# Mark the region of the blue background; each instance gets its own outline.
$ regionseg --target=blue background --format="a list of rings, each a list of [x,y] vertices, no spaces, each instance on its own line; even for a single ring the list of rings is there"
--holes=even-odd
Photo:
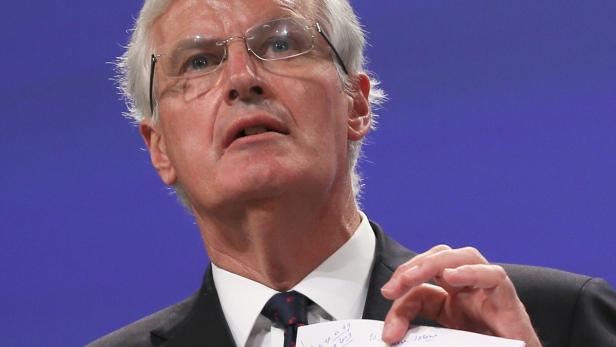
[[[603,277],[615,284],[616,170],[616,2],[611,0],[429,1],[355,1],[355,6],[369,33],[370,69],[379,75],[391,99],[380,111],[380,128],[371,135],[362,168],[367,181],[363,209],[397,239],[416,251],[423,251],[440,242],[454,246],[475,245],[492,261],[542,265]],[[131,23],[141,5],[140,1],[114,1],[41,0],[5,3],[2,22],[0,148],[2,197],[0,201],[0,294],[2,346],[77,346],[185,297],[198,287],[207,259],[195,224],[163,186],[151,167],[136,128],[120,115],[125,109],[112,83],[114,57],[120,55]]]

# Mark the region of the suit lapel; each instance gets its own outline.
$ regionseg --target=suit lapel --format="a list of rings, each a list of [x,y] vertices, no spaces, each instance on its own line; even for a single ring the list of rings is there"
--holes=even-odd
[[[152,332],[153,338],[156,337],[166,342],[162,342],[161,346],[169,347],[206,346],[218,346],[225,347],[230,346],[235,346],[234,342],[223,313],[213,279],[211,267],[206,272],[202,286],[196,298],[192,308],[180,322],[169,327],[162,327]]]
[[[381,228],[378,224],[371,222],[371,226],[375,234],[376,240],[375,251],[371,276],[365,305],[363,315],[364,319],[384,320],[384,319],[392,304],[392,301],[385,299],[381,294],[380,289],[391,277],[397,266],[416,255],[416,254],[407,250],[394,241],[385,236]]]
[[[371,276],[370,283],[366,299],[366,302],[362,318],[364,319],[383,320],[385,317],[391,306],[392,302],[384,298],[380,293],[380,289],[388,280],[393,272],[393,271],[386,266],[381,262],[374,262],[373,269]]]
[[[391,307],[392,301],[385,299],[381,294],[380,289],[391,277],[398,266],[417,255],[417,254],[407,249],[392,239],[385,235],[380,226],[374,222],[370,222],[371,226],[375,233],[376,239],[375,254],[371,276],[369,283],[369,287],[363,314],[364,319],[384,320],[387,313]],[[422,325],[439,326],[436,322],[418,317],[411,323],[417,325]]]

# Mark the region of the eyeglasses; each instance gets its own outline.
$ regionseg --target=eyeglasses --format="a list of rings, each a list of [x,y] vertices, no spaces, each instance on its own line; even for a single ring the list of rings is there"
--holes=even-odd
[[[235,40],[244,40],[247,51],[263,61],[274,61],[288,59],[303,55],[311,51],[315,46],[315,37],[313,29],[321,35],[332,50],[344,73],[348,75],[348,71],[343,61],[331,42],[325,34],[318,22],[311,24],[303,19],[295,18],[283,18],[259,24],[247,30],[244,36],[233,36],[224,40],[207,38],[200,35],[176,43],[168,53],[152,54],[151,59],[149,92],[151,112],[154,112],[153,89],[155,65],[159,62],[165,75],[170,78],[191,79],[207,75],[218,70],[226,59],[228,54],[228,45]]]

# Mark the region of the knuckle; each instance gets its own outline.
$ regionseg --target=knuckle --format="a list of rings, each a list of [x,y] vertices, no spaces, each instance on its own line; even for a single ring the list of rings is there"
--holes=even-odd
[[[461,250],[468,253],[475,255],[480,254],[479,250],[477,248],[470,246],[466,246],[468,247],[463,247]]]
[[[492,265],[491,264],[493,271],[498,278],[498,280],[502,282],[503,281],[507,280],[508,276],[505,270],[502,266],[498,265]]]
[[[448,245],[444,244],[440,244],[435,246],[430,250],[435,251],[440,251],[449,250],[453,249]]]
[[[395,271],[390,278],[390,281],[399,281],[403,273],[403,271],[399,266]]]
[[[406,268],[408,268],[410,264],[412,264],[414,258],[412,259],[407,261],[399,265],[398,266],[395,271],[395,273],[402,271]]]
[[[485,259],[481,252],[476,248],[471,246],[469,246],[462,248],[461,251],[470,255],[475,258],[485,261]]]
[[[409,262],[399,265],[395,271],[392,277],[394,277],[398,278],[414,266],[414,263],[411,263],[409,260]]]
[[[439,254],[433,254],[433,255],[427,256],[425,260],[422,264],[421,266],[422,270],[430,272],[434,271],[434,270],[438,265]]]

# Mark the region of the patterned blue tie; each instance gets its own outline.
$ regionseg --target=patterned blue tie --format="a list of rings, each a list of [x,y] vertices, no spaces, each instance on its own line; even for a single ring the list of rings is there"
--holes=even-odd
[[[307,317],[307,307],[311,302],[307,297],[295,291],[276,294],[266,303],[262,313],[265,317],[269,318],[273,323],[284,328],[284,347],[294,347],[296,342],[297,330],[299,326],[308,324]]]

